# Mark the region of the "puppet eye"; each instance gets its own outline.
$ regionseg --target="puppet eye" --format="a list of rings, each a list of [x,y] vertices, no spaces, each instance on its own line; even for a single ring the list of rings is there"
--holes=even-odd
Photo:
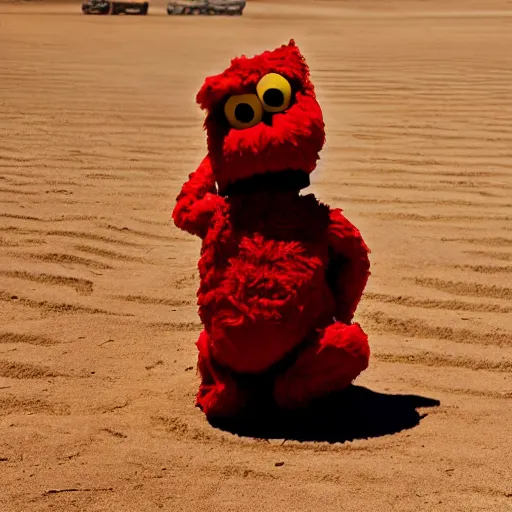
[[[274,113],[281,112],[287,109],[291,100],[292,90],[291,86],[287,79],[280,75],[275,73],[269,73],[261,78],[256,87],[258,95],[263,105],[265,111]]]
[[[260,101],[257,95],[253,94],[233,95],[226,102],[224,109],[225,116],[232,127],[239,130],[250,128],[261,122],[263,115],[263,109]]]

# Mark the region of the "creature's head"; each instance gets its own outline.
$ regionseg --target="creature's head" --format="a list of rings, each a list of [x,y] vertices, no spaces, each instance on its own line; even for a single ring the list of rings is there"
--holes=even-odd
[[[228,193],[233,184],[264,176],[279,179],[282,183],[283,177],[298,189],[308,186],[309,175],[314,169],[325,140],[324,124],[321,109],[316,99],[314,89],[309,77],[309,68],[295,43],[292,39],[289,44],[250,58],[244,56],[233,59],[230,66],[221,74],[207,78],[196,98],[199,105],[207,111],[205,126],[207,133],[209,154],[218,185],[220,194]]]

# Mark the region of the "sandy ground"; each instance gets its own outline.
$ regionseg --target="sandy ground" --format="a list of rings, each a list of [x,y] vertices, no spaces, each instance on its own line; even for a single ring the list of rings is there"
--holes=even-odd
[[[328,2],[303,5],[250,3],[242,19],[169,18],[160,4],[146,17],[84,17],[75,5],[0,4],[0,508],[2,512],[76,511],[298,511],[450,511],[512,511],[511,460],[512,334],[512,11],[505,1]],[[325,202],[342,207],[372,247],[373,274],[356,318],[371,335],[372,364],[351,392],[304,416],[300,424],[231,425],[230,432],[210,425],[193,403],[197,386],[195,341],[200,328],[195,307],[197,240],[175,229],[168,219],[180,186],[204,154],[204,135],[194,95],[205,76],[222,70],[236,53],[254,54],[294,37],[309,61],[326,120],[328,139],[312,188]]]

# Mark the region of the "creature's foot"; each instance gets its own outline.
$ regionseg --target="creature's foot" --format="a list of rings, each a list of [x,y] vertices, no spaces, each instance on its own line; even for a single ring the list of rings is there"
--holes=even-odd
[[[367,336],[357,324],[348,325],[338,322],[325,329],[320,339],[302,353],[292,367],[285,373],[276,379],[274,390],[274,394],[277,404],[284,408],[304,407],[312,400],[333,392],[339,391],[349,386],[358,375],[368,367],[370,352]]]
[[[226,417],[233,416],[242,410],[246,402],[246,396],[239,388],[237,384],[227,372],[218,366],[211,356],[209,351],[208,342],[208,336],[203,330],[196,344],[199,350],[198,364],[198,368],[201,375],[201,382],[198,394],[197,393],[196,404],[208,417]]]

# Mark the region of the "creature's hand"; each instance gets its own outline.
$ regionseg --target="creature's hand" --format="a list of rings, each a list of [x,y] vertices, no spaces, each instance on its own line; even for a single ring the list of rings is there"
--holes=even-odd
[[[331,221],[328,232],[329,245],[332,256],[328,273],[329,284],[334,294],[336,302],[336,316],[337,320],[347,324],[351,322],[354,314],[370,275],[370,264],[368,256],[370,252],[361,236],[360,231],[344,217],[340,209],[335,209],[330,212]]]
[[[195,172],[189,175],[189,179],[183,186],[179,195],[172,215],[175,225],[179,228],[202,238],[205,236],[212,217],[215,212],[224,201],[217,193],[215,185],[215,179],[208,155],[203,160]]]

